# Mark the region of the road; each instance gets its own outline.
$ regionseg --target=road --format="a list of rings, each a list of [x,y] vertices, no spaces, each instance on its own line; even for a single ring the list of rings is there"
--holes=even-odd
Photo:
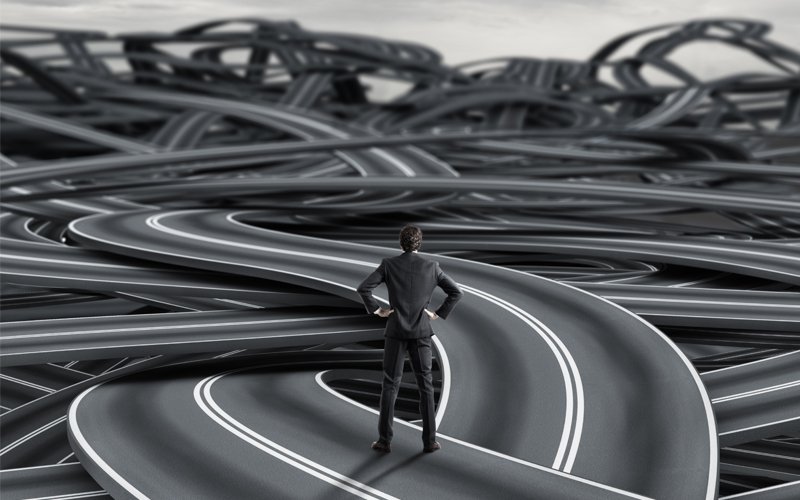
[[[0,477],[3,498],[316,497],[419,498],[800,498],[800,363],[800,166],[797,49],[771,41],[769,24],[757,20],[707,19],[645,27],[612,38],[583,60],[520,55],[449,65],[436,50],[413,42],[310,30],[295,22],[244,17],[203,22],[168,32],[108,33],[3,24],[0,48],[3,70],[0,212]],[[410,222],[425,231],[421,256],[438,261],[465,293],[451,317],[434,322],[434,389],[441,452],[420,454],[418,396],[409,365],[401,384],[392,454],[371,451],[380,394],[383,319],[367,314],[355,288],[384,258],[398,253],[397,230]],[[710,40],[764,61],[772,72],[743,74],[729,67],[720,78],[702,79],[670,56]],[[666,84],[651,81],[652,68],[668,76]]]

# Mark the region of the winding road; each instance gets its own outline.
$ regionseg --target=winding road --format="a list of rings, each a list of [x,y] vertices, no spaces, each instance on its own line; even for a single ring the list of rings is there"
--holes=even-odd
[[[768,23],[742,19],[704,19],[643,28],[610,40],[584,61],[513,56],[447,66],[435,50],[412,42],[307,30],[296,22],[246,18],[212,20],[170,32],[109,33],[2,25],[2,152],[0,156],[0,427],[0,488],[4,499],[153,498],[521,498],[796,499],[800,494],[800,249],[799,51],[770,40]],[[397,229],[410,222],[425,231],[421,256],[438,261],[465,293],[451,316],[433,323],[436,422],[442,451],[424,455],[418,447],[418,397],[409,365],[401,383],[392,454],[372,451],[380,391],[384,320],[366,313],[355,288],[382,260],[398,253]],[[772,65],[774,71],[703,80],[668,57],[685,44],[712,39]],[[644,69],[665,71],[674,82],[655,86]],[[182,56],[168,49],[186,41],[201,44]],[[647,42],[623,56],[618,51],[643,37]],[[374,294],[387,304],[385,285]],[[445,297],[437,288],[432,306]]]

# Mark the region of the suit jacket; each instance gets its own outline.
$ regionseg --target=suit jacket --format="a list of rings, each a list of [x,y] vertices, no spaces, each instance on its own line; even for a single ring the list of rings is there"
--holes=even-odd
[[[382,282],[386,282],[389,298],[389,305],[394,311],[387,319],[384,336],[406,339],[429,337],[434,334],[429,316],[425,311],[436,286],[441,287],[448,295],[435,312],[441,318],[445,320],[463,293],[454,281],[442,271],[438,262],[423,257],[412,251],[407,251],[393,257],[384,258],[379,265],[356,289],[361,296],[368,313],[372,314],[381,306],[372,295],[372,290]]]

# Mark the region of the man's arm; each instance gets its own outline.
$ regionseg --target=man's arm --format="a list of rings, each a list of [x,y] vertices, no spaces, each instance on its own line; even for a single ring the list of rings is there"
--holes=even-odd
[[[372,290],[385,280],[385,273],[384,258],[379,265],[370,275],[366,277],[358,287],[357,291],[360,295],[365,305],[367,313],[372,314],[377,314],[381,307],[372,294]]]
[[[434,311],[437,316],[446,320],[447,316],[456,304],[462,298],[463,293],[456,283],[446,274],[442,271],[438,262],[436,263],[437,285],[447,293],[447,297],[438,309]]]

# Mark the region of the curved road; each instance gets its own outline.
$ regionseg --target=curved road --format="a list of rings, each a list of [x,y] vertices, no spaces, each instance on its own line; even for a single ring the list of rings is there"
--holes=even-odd
[[[713,496],[714,484],[707,479],[717,466],[715,425],[704,387],[684,356],[656,330],[621,308],[577,289],[526,274],[457,259],[433,255],[466,292],[461,315],[436,329],[451,369],[444,376],[451,380],[441,425],[441,432],[536,463],[543,463],[637,493],[658,496],[674,490],[678,474],[684,486]],[[357,284],[389,252],[380,248],[298,236],[243,225],[232,213],[185,211],[170,213],[144,213],[86,217],[70,224],[69,236],[84,245],[138,257],[284,281],[352,298]],[[629,440],[627,421],[647,413],[648,430],[638,444]],[[673,435],[697,432],[694,444],[704,443],[705,453],[677,448]],[[675,471],[676,477],[642,485],[641,469]],[[632,359],[649,359],[643,365],[622,364],[620,356],[627,351],[635,352]],[[609,452],[617,456],[616,466],[601,461]],[[631,386],[631,381],[649,381],[646,390]],[[696,403],[690,405],[686,399],[693,391]],[[695,483],[686,479],[688,472],[694,471]],[[653,446],[652,436],[659,436],[659,446]],[[492,332],[492,344],[486,343],[487,332]],[[532,417],[540,426],[527,425]],[[517,386],[515,393],[503,388]],[[607,353],[598,357],[598,349]]]

